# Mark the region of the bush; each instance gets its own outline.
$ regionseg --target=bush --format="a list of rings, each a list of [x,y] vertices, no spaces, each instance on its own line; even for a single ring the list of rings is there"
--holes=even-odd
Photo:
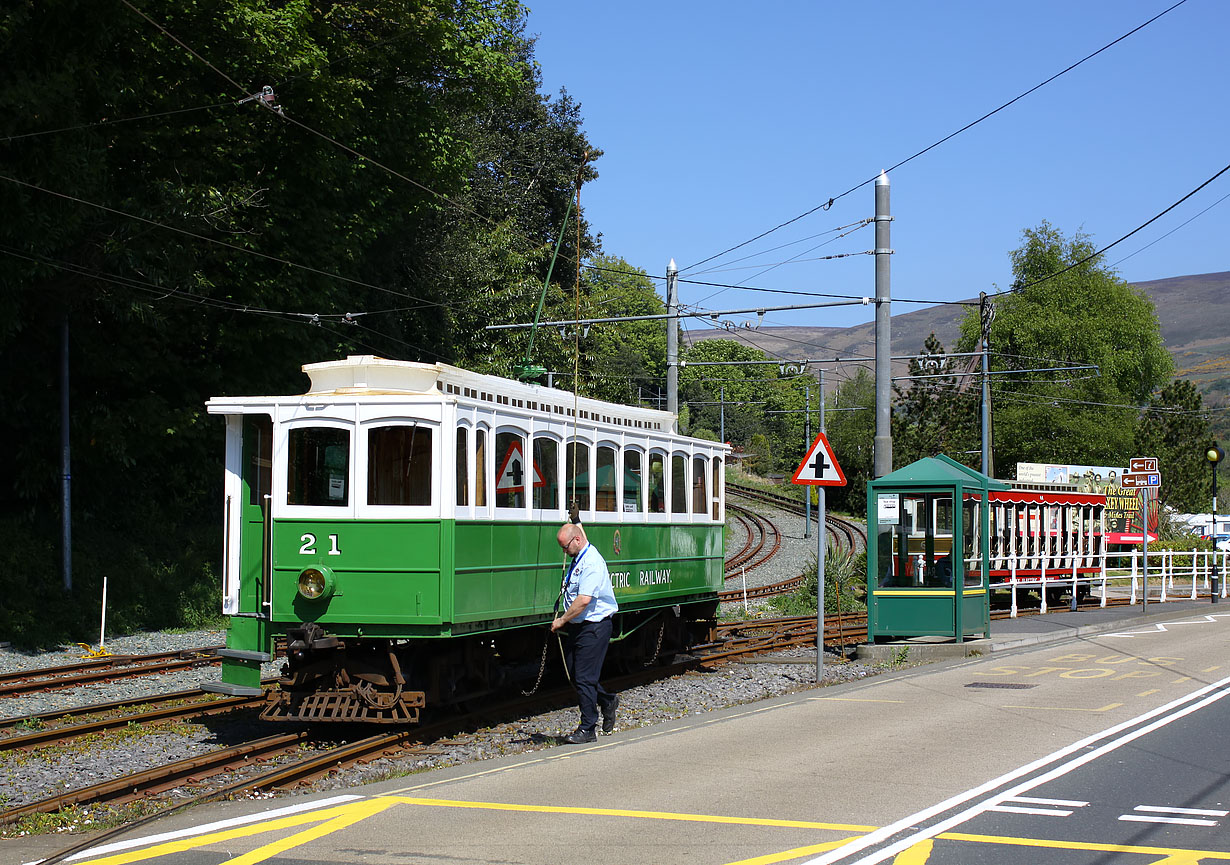
[[[865,610],[865,582],[866,552],[855,555],[845,550],[839,550],[830,544],[826,550],[825,585],[825,615],[841,612],[856,612]],[[769,605],[784,616],[816,615],[817,609],[817,560],[814,554],[803,576],[803,583],[791,593],[775,596],[769,599]]]

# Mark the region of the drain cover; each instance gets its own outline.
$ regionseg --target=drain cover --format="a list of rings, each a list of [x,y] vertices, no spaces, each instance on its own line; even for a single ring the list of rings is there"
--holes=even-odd
[[[1037,684],[1028,684],[1001,682],[971,682],[964,686],[970,688],[1001,689],[1028,689],[1037,687]]]

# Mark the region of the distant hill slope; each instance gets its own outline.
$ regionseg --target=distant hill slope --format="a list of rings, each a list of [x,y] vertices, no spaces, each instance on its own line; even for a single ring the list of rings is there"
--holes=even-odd
[[[1230,271],[1153,280],[1134,284],[1153,299],[1158,313],[1163,339],[1175,362],[1177,375],[1195,381],[1205,396],[1205,404],[1224,404],[1230,393]],[[690,332],[688,342],[723,338],[734,339],[771,354],[795,360],[859,356],[871,357],[874,351],[874,323],[842,328],[780,326],[746,330]],[[947,350],[953,350],[959,336],[959,323],[968,306],[943,305],[892,316],[892,352],[898,356],[919,353],[928,335],[933,331]],[[837,379],[854,372],[855,364],[839,364]]]

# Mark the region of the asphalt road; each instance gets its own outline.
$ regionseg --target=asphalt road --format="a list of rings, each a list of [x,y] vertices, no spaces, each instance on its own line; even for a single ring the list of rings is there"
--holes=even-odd
[[[1126,622],[1120,630],[1027,649],[923,667],[600,738],[596,745],[559,747],[390,781],[351,791],[352,796],[232,803],[191,811],[77,860],[109,863],[388,863],[392,865],[498,863],[617,865],[767,865],[771,863],[1188,863],[1230,860],[1230,750],[1225,746],[1230,708],[1230,612],[1213,606],[1210,616],[1179,613],[1159,626]]]

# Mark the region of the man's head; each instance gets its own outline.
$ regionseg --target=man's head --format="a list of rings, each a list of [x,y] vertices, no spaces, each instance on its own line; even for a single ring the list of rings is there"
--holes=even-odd
[[[557,534],[557,541],[562,550],[569,555],[575,555],[585,546],[585,538],[584,533],[580,526],[569,523],[563,525]]]

